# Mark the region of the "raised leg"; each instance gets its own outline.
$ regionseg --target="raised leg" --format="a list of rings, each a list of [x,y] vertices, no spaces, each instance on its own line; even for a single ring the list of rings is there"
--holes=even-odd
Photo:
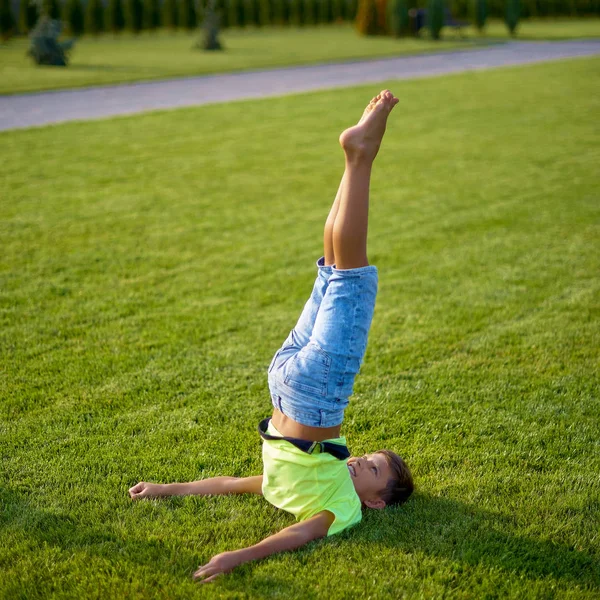
[[[334,265],[336,261],[333,240],[333,235],[334,225],[339,209],[340,201],[345,183],[346,177],[346,170],[341,181],[334,201],[326,221],[324,231],[324,253],[325,265]],[[363,122],[374,107],[381,97],[381,93],[375,96],[366,108],[358,124]]]
[[[398,100],[387,89],[372,100],[358,124],[344,131],[340,137],[340,142],[345,154],[345,173],[336,200],[338,204],[333,223],[332,234],[332,242],[335,264],[338,269],[350,269],[368,266],[367,249],[367,238],[370,178],[373,162],[379,149],[385,130],[388,116]]]

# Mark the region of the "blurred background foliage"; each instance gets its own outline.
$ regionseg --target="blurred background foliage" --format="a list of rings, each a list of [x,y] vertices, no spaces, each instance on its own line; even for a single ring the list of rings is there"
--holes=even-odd
[[[600,16],[600,0],[279,0],[217,0],[217,11],[221,28],[239,27],[297,26],[338,23],[357,20],[358,31],[365,34],[392,34],[396,36],[411,32],[408,14],[412,9],[425,9],[429,13],[428,25],[438,24],[442,10],[456,19],[468,19],[474,24],[484,24],[486,18],[502,18],[510,26],[520,18]],[[202,23],[207,0],[44,0],[41,4],[26,0],[0,0],[0,31],[5,41],[12,35],[27,34],[33,29],[42,13],[63,21],[65,34],[77,36],[87,33],[95,35],[107,32],[154,30],[160,27],[193,30]]]

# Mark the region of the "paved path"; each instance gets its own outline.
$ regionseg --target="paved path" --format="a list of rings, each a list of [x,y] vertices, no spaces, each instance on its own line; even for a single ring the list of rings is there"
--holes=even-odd
[[[418,78],[465,71],[532,63],[600,54],[600,39],[559,42],[512,42],[485,48],[406,57],[339,63],[237,73],[72,90],[0,96],[0,130],[37,126],[73,120],[85,120],[137,113],[147,111],[244,99],[276,96],[313,90],[341,87],[389,80]]]

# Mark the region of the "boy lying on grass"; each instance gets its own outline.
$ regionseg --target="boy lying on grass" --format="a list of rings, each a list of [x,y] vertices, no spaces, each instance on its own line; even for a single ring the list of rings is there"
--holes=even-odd
[[[378,283],[378,269],[367,262],[368,205],[371,170],[385,131],[388,116],[398,101],[387,89],[371,100],[358,124],[341,133],[340,142],[345,154],[345,172],[324,228],[324,256],[317,263],[318,272],[312,293],[295,327],[273,358],[268,370],[268,381],[273,407],[272,417],[259,423],[259,432],[263,439],[263,475],[244,478],[220,477],[187,483],[157,484],[140,482],[128,490],[132,499],[188,494],[205,495],[240,493],[262,494],[270,503],[295,515],[298,522],[250,547],[217,555],[194,572],[194,578],[207,582],[245,562],[263,558],[274,553],[295,549],[313,540],[337,533],[361,521],[362,506],[377,509],[404,502],[413,491],[412,477],[404,461],[392,451],[383,450],[360,457],[351,457],[340,431],[345,409],[364,355],[373,314]]]

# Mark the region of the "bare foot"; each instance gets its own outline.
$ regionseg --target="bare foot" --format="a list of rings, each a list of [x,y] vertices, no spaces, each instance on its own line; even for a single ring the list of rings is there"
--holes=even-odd
[[[388,90],[384,90],[368,104],[358,124],[344,131],[340,136],[339,140],[348,160],[373,161],[377,155],[386,127],[387,119],[392,109],[400,101]]]

